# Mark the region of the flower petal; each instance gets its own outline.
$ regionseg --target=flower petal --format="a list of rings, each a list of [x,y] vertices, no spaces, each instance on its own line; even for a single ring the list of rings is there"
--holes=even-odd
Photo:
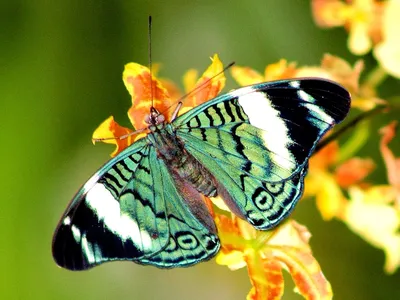
[[[356,187],[352,187],[349,191],[351,200],[348,204],[344,218],[344,222],[357,234],[374,246],[385,251],[386,256],[385,271],[392,274],[396,269],[400,267],[400,236],[399,232],[400,226],[400,219],[397,211],[392,204],[395,196],[393,189],[389,186],[376,186],[364,191]]]
[[[243,252],[236,250],[227,251],[223,249],[218,253],[218,254],[216,258],[216,263],[220,265],[224,265],[228,267],[231,271],[237,270],[246,266],[246,263],[243,256]]]
[[[343,212],[346,202],[346,200],[337,182],[333,176],[327,173],[319,175],[320,189],[316,196],[316,203],[319,211],[320,211],[322,218],[326,221],[330,220],[335,217],[340,217]]]
[[[386,6],[384,11],[383,20],[383,41],[379,44],[378,44],[374,50],[374,55],[384,69],[390,74],[395,77],[400,78],[400,38],[399,31],[400,21],[399,17],[400,11],[400,2],[396,0],[385,1]]]
[[[270,244],[274,244],[275,242],[280,240],[289,242],[287,247],[284,243],[278,242],[280,246],[273,247],[269,251],[275,260],[282,262],[288,269],[296,285],[297,291],[307,299],[331,299],[333,294],[331,286],[323,274],[317,261],[313,256],[308,242],[310,235],[306,227],[303,226],[294,221],[290,221],[280,226],[279,232],[270,240]]]
[[[159,79],[163,87],[168,91],[168,95],[170,96],[171,101],[174,101],[182,97],[182,93],[176,84],[172,81],[168,79],[162,78]]]
[[[261,74],[254,70],[249,67],[232,66],[231,70],[231,74],[234,79],[240,86],[244,86],[251,85],[257,83],[263,82],[264,78]]]
[[[338,167],[335,172],[335,177],[336,181],[342,188],[346,188],[359,182],[369,175],[375,167],[375,165],[372,159],[365,159],[354,157],[345,162]]]
[[[381,128],[380,132],[382,136],[380,144],[380,149],[386,166],[388,179],[389,182],[396,191],[397,196],[396,197],[396,207],[400,212],[400,157],[396,158],[391,150],[389,149],[388,144],[392,141],[395,136],[396,127],[398,122],[394,121],[388,125],[382,128]]]
[[[315,170],[326,170],[333,164],[338,160],[339,149],[339,145],[337,141],[333,141],[324,147],[317,153],[311,156],[310,161],[310,173],[312,173],[314,169]]]
[[[197,81],[198,79],[198,71],[195,69],[190,69],[184,74],[183,79],[184,89],[186,93],[188,93],[194,89]]]
[[[112,115],[109,118],[102,122],[99,126],[94,132],[92,136],[92,140],[95,141],[99,140],[103,142],[109,144],[113,144],[117,146],[111,155],[111,157],[115,157],[119,153],[133,143],[133,140],[138,136],[132,137],[134,136],[129,136],[123,139],[119,138],[123,136],[129,134],[133,132],[131,129],[120,126],[114,119]]]
[[[341,1],[337,0],[312,0],[311,5],[312,3],[312,10],[313,16],[315,21],[318,26],[327,28],[337,26],[342,26],[345,24],[346,18],[345,12],[346,8],[346,4]]]
[[[256,255],[249,255],[249,253],[246,257],[246,261],[248,268],[249,277],[252,285],[252,287],[246,299],[249,300],[275,300],[281,299],[284,291],[284,280],[282,272],[282,266],[279,262],[272,260],[267,259],[263,260]]]
[[[233,219],[221,214],[217,214],[215,217],[215,222],[218,229],[219,236],[221,241],[221,250],[218,254],[216,258],[217,264],[224,265],[233,270],[245,267],[246,265],[243,254],[243,251],[247,242],[241,236],[237,224]]]
[[[276,80],[287,79],[291,78],[298,77],[296,67],[296,63],[294,62],[288,63],[286,59],[282,59],[278,62],[273,64],[268,65],[265,70],[265,81],[271,81]]]
[[[350,28],[348,43],[348,47],[350,51],[354,54],[359,55],[363,55],[367,53],[371,48],[372,46],[372,42],[368,34],[368,24],[367,24],[363,22],[354,22]]]
[[[223,65],[216,53],[211,59],[212,63],[203,74],[197,82],[192,90],[192,91],[197,88],[199,89],[195,91],[186,98],[183,105],[187,108],[192,108],[201,104],[207,101],[216,97],[223,88],[225,84],[226,79],[224,74],[222,73],[223,69]],[[184,111],[179,111],[181,115]],[[187,81],[185,85],[189,85]]]
[[[128,112],[128,116],[134,128],[139,129],[145,128],[149,125],[145,123],[145,116],[149,114],[152,105],[159,111],[164,113],[170,105],[170,98],[167,90],[162,85],[160,81],[153,77],[151,81],[150,72],[148,68],[136,63],[130,63],[125,65],[125,68],[123,74],[123,81],[128,91],[132,98],[132,105]],[[168,109],[168,114],[165,116],[168,121],[172,112]]]
[[[321,66],[324,70],[328,71],[333,77],[332,79],[337,82],[343,85],[350,93],[355,94],[359,92],[359,87],[360,75],[364,68],[364,62],[361,60],[356,61],[353,67],[345,60],[339,57],[328,54],[325,54],[322,61]]]

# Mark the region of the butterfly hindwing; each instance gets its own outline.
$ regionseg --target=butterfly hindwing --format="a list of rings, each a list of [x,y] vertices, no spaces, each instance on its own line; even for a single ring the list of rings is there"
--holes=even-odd
[[[246,219],[254,226],[259,229],[268,229],[278,224],[294,207],[298,200],[302,195],[305,170],[295,174],[291,177],[277,181],[271,181],[265,180],[270,174],[267,168],[262,169],[261,166],[254,163],[250,164],[238,155],[227,151],[227,147],[223,148],[219,148],[207,143],[203,143],[201,148],[197,146],[199,141],[189,135],[181,135],[185,138],[187,150],[198,160],[204,164],[214,176],[218,182],[218,190],[219,194],[227,203],[230,209],[240,216]],[[230,136],[226,134],[219,134],[227,141]],[[235,145],[235,141],[231,140],[231,145]],[[273,174],[275,178],[277,174]]]
[[[137,142],[110,161],[86,183],[74,198],[60,222],[53,239],[53,255],[56,261],[60,266],[73,270],[82,270],[90,268],[101,263],[116,260],[129,260],[144,264],[149,264],[165,268],[189,265],[213,256],[219,250],[219,242],[217,236],[209,231],[194,217],[184,199],[177,191],[173,181],[162,161],[158,160],[155,148],[148,144],[146,138]]]
[[[264,83],[242,88],[216,98],[197,107],[176,119],[172,124],[178,137],[184,141],[185,148],[209,170],[217,180],[225,200],[230,208],[246,219],[258,229],[268,229],[275,226],[290,213],[303,191],[303,181],[307,168],[308,160],[318,141],[333,125],[342,121],[349,110],[350,97],[347,91],[333,82],[317,79],[300,79]]]
[[[159,173],[160,179],[154,188],[161,194],[165,201],[169,233],[169,242],[166,248],[155,254],[142,259],[140,263],[145,264],[149,264],[164,268],[188,266],[208,259],[212,257],[218,252],[220,245],[219,241],[213,221],[208,211],[204,211],[210,219],[208,223],[212,222],[211,226],[205,226],[192,211],[202,209],[206,210],[203,200],[198,193],[192,195],[194,197],[198,196],[200,198],[188,199],[192,193],[184,193],[178,187],[183,183],[174,181],[163,161],[157,162],[157,158],[154,154],[152,162],[152,173]],[[195,201],[196,208],[193,208],[189,205],[190,201]]]

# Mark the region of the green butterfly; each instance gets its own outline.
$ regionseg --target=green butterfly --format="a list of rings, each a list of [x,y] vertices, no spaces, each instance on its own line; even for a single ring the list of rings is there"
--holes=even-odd
[[[260,230],[267,230],[276,226],[290,214],[302,194],[309,158],[319,140],[330,128],[344,119],[350,108],[350,95],[344,88],[332,82],[320,79],[306,78],[263,83],[241,88],[215,98],[196,107],[166,124],[163,117],[155,108],[151,109],[148,120],[150,133],[133,144],[107,163],[89,179],[73,199],[60,221],[53,240],[53,256],[59,266],[73,270],[84,270],[105,262],[117,260],[127,260],[162,268],[185,267],[211,258],[218,252],[220,245],[216,226],[201,196],[221,196],[231,211]]]

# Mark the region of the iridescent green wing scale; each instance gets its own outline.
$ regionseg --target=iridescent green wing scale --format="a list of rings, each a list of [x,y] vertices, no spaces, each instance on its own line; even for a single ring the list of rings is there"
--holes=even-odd
[[[263,230],[272,228],[281,222],[292,210],[302,194],[304,177],[307,171],[308,160],[316,145],[327,130],[344,119],[350,107],[350,96],[346,90],[333,82],[317,79],[301,79],[264,83],[239,89],[216,98],[197,107],[176,119],[172,124],[177,136],[184,142],[186,150],[204,165],[216,178],[218,193],[225,201],[232,211],[248,221],[257,228]]]
[[[162,195],[165,200],[165,209],[168,222],[169,232],[169,240],[167,246],[161,251],[140,260],[141,264],[149,264],[164,268],[189,266],[208,259],[214,256],[218,251],[220,246],[219,241],[215,227],[207,228],[193,213],[193,208],[187,204],[195,200],[198,210],[204,207],[204,200],[200,198],[197,192],[198,198],[192,199],[185,199],[188,195],[178,188],[178,187],[185,183],[175,181],[171,176],[163,162],[157,158],[155,151],[153,150],[151,164],[151,174],[160,174],[157,183],[154,187],[155,191]],[[209,215],[208,211],[203,212]]]

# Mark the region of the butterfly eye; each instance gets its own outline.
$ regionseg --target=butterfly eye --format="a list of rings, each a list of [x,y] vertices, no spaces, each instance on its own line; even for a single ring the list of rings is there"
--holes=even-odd
[[[153,124],[151,116],[151,114],[147,114],[149,115],[146,115],[144,120],[146,124],[150,124],[149,125]]]
[[[165,119],[164,115],[160,114],[157,110],[153,109],[150,113],[151,114],[146,115],[145,120],[146,123],[150,125],[155,125],[163,123],[165,120]]]
[[[162,123],[166,120],[165,119],[164,115],[161,114],[157,116],[156,119],[157,123]]]

